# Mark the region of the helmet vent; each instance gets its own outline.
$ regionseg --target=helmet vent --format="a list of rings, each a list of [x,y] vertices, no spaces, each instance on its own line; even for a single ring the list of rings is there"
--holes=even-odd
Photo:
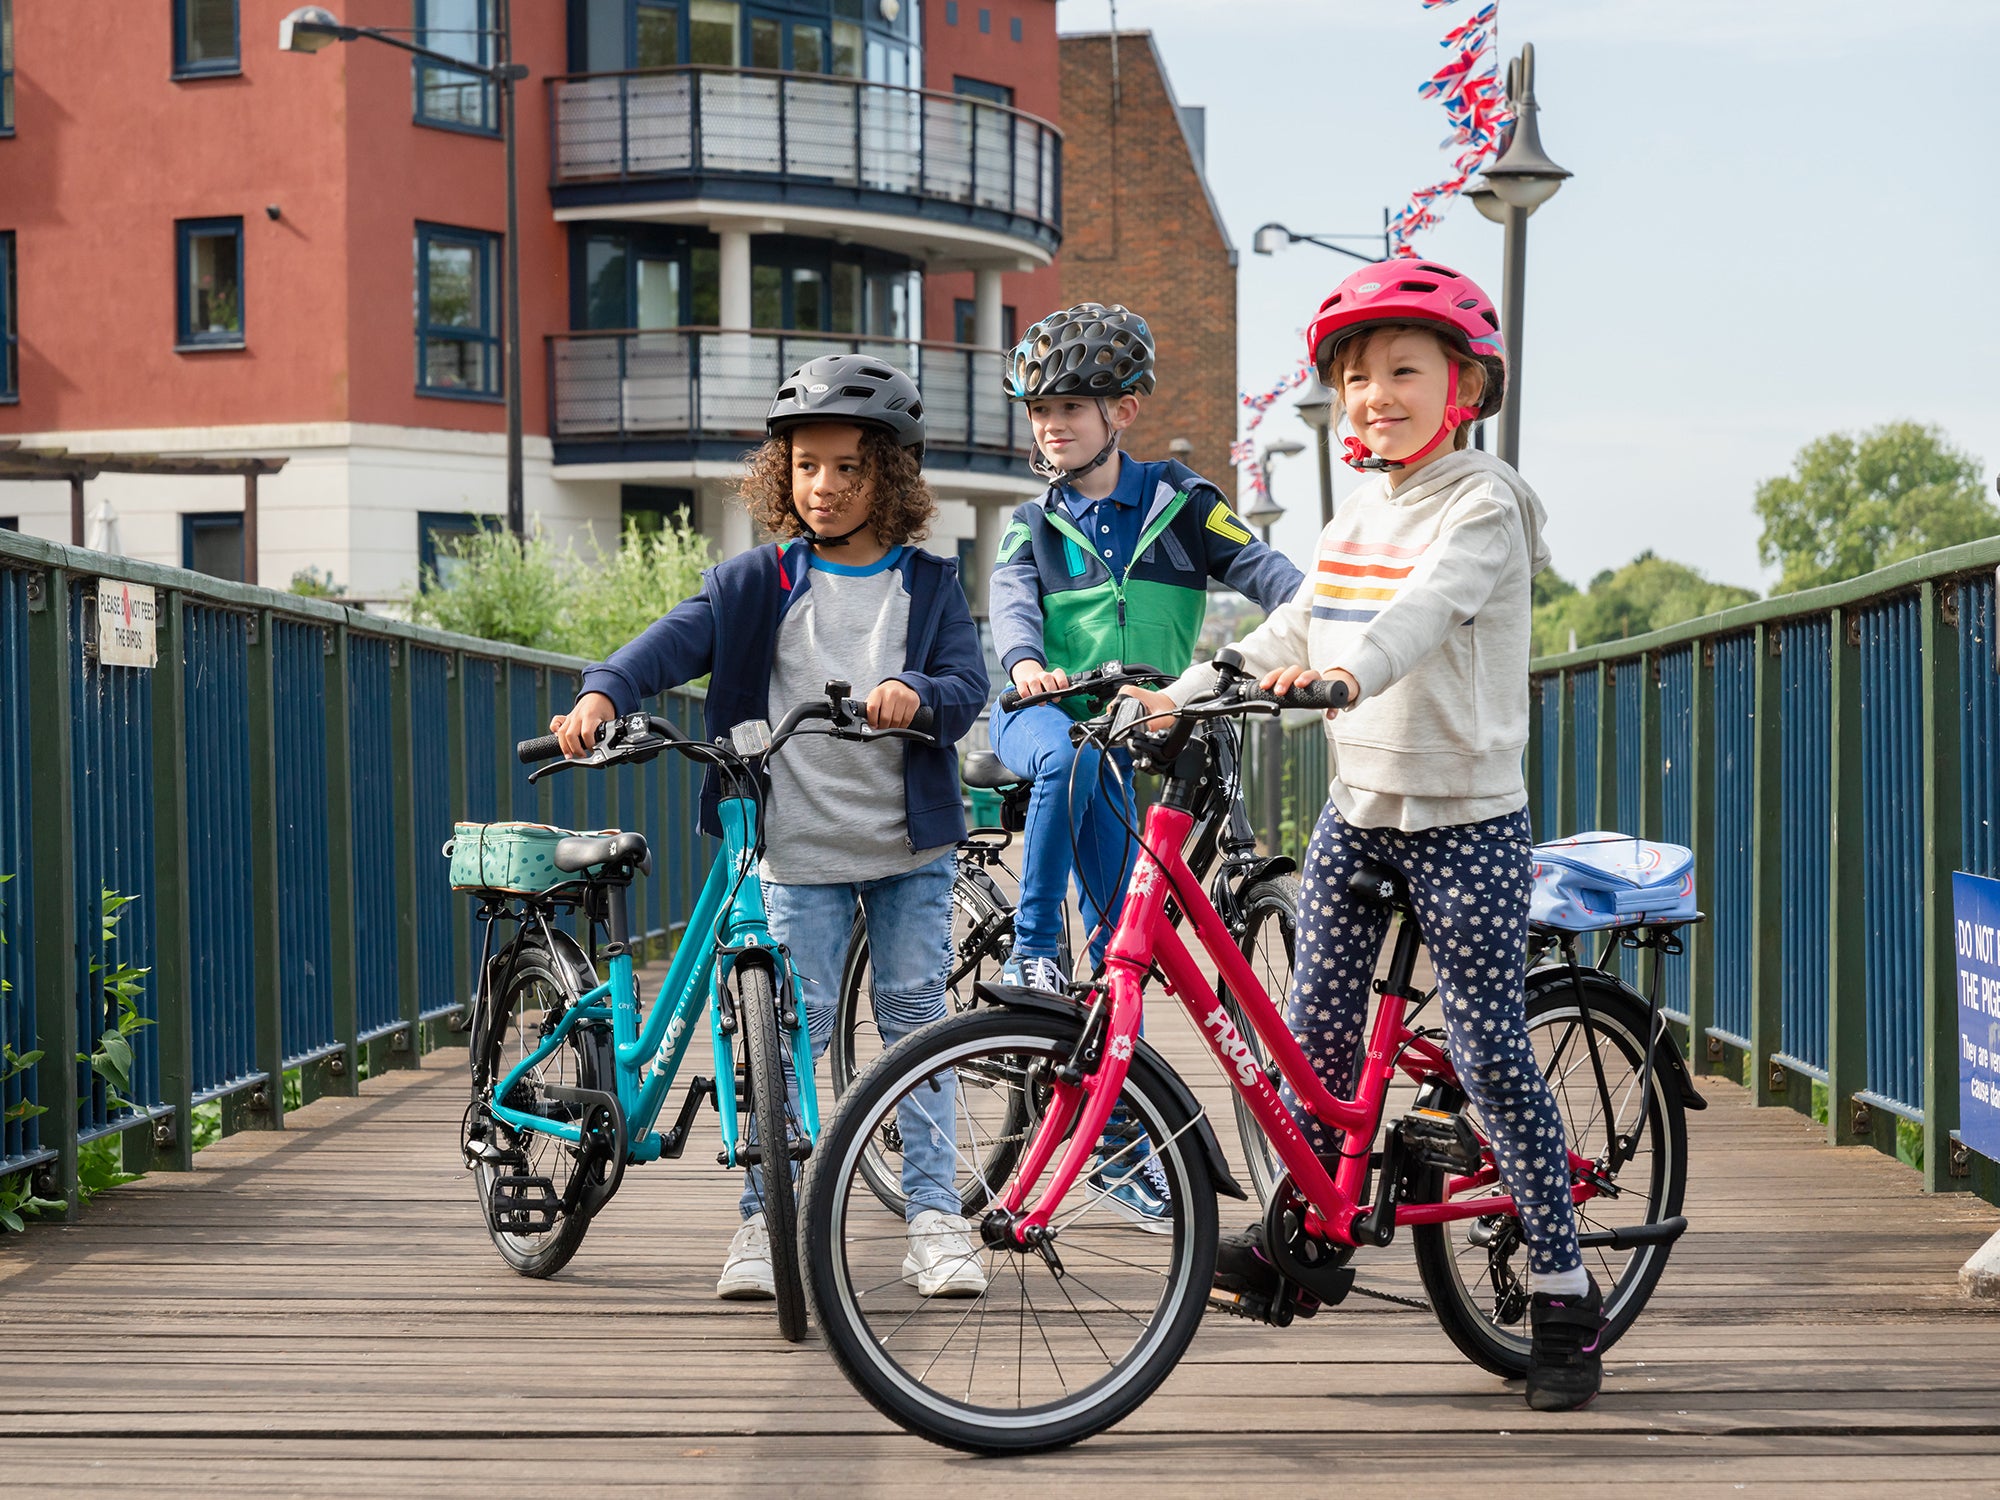
[[[839,394],[847,397],[866,398],[876,394],[872,387],[863,385],[848,385],[840,388]]]
[[[1398,290],[1426,293],[1438,291],[1438,283],[1406,280],[1398,284]]]
[[[1482,311],[1481,315],[1488,325],[1497,331],[1500,325],[1497,315],[1490,308]]]
[[[894,378],[894,371],[877,367],[864,369],[856,373],[870,379],[887,380]],[[849,392],[853,394],[867,394],[867,392]]]
[[[1458,301],[1456,305],[1463,309],[1474,309],[1478,307],[1478,299],[1474,298],[1466,298]]]
[[[1415,268],[1427,273],[1441,276],[1450,279],[1462,279],[1461,275],[1450,268],[1428,263],[1421,263]]]

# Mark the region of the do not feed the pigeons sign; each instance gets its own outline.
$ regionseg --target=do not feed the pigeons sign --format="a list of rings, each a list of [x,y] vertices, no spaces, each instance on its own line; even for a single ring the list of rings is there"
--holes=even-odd
[[[1957,970],[1957,1026],[1960,1080],[1960,1136],[1966,1146],[1991,1160],[2000,1161],[2000,880],[1962,873],[1953,874],[1954,942]]]

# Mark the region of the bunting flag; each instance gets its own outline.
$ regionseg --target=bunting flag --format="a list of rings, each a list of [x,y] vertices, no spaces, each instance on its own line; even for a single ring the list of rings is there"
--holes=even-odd
[[[1262,495],[1265,489],[1261,467],[1256,463],[1255,443],[1252,435],[1272,406],[1284,396],[1305,382],[1311,373],[1310,363],[1302,359],[1292,371],[1260,393],[1239,393],[1239,404],[1253,413],[1244,429],[1244,435],[1230,448],[1231,463],[1247,475],[1247,490],[1253,497]]]
[[[1415,190],[1402,210],[1390,219],[1387,235],[1393,255],[1415,256],[1410,240],[1418,232],[1436,226],[1450,203],[1476,174],[1497,156],[1512,116],[1499,74],[1497,0],[1490,0],[1445,34],[1439,44],[1453,55],[1417,89],[1421,98],[1436,99],[1444,109],[1450,129],[1440,148],[1455,152],[1452,174],[1432,185]],[[1422,0],[1426,11],[1454,4],[1459,0]]]

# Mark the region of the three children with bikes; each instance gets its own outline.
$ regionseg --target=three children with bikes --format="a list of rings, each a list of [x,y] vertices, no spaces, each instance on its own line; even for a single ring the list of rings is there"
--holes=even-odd
[[[1540,501],[1512,468],[1468,447],[1469,423],[1499,410],[1507,373],[1491,302],[1466,276],[1434,263],[1402,259],[1358,270],[1322,305],[1307,334],[1308,354],[1348,422],[1347,462],[1376,477],[1345,502],[1304,571],[1252,537],[1216,487],[1180,463],[1140,462],[1120,446],[1155,378],[1151,331],[1127,309],[1086,302],[1035,323],[1007,359],[1007,395],[1026,406],[1045,494],[1018,507],[1003,538],[989,597],[1000,664],[1022,696],[1051,694],[1105,661],[1143,662],[1178,678],[1162,692],[1126,687],[1155,727],[1217,688],[1215,669],[1191,664],[1211,579],[1250,597],[1268,616],[1236,649],[1263,689],[1280,693],[1323,679],[1342,685],[1347,707],[1326,712],[1331,783],[1307,852],[1287,1021],[1330,1089],[1351,1082],[1388,913],[1346,898],[1357,861],[1391,866],[1407,887],[1437,973],[1448,1054],[1490,1135],[1494,1167],[1515,1199],[1532,1266],[1530,1406],[1569,1410],[1597,1394],[1602,1300],[1579,1255],[1564,1127],[1527,1039],[1523,1010],[1530,847],[1524,782],[1531,576],[1548,562]],[[783,713],[838,678],[862,689],[870,728],[901,728],[931,709],[936,744],[839,743],[774,768],[762,876],[773,936],[790,952],[817,1058],[830,1039],[840,966],[857,905],[868,927],[877,1028],[888,1045],[944,1015],[954,846],[965,832],[953,748],[986,705],[990,684],[954,563],[919,549],[936,505],[922,477],[922,404],[909,377],[865,355],[833,355],[805,364],[781,386],[741,493],[770,540],[709,570],[699,593],[586,674],[577,704],[550,725],[569,757],[585,756],[602,726],[653,694],[708,673],[708,731]],[[1098,967],[1136,858],[1128,756],[1076,743],[1065,707],[1049,701],[991,714],[994,752],[1032,781],[1013,943],[1002,982],[1063,995]],[[953,1076],[898,1113],[908,1239],[901,1279],[921,1297],[977,1297],[986,1290],[980,1236],[954,1185]],[[1093,1162],[1093,1190],[1141,1229],[1173,1213],[1164,1174],[1148,1168],[1144,1134],[1123,1149],[1115,1111]],[[717,1291],[723,1297],[769,1296],[769,1251],[757,1189],[747,1185]],[[1259,1226],[1220,1245],[1215,1283],[1229,1293],[1268,1291],[1282,1277]],[[1077,975],[1056,960],[1064,900],[1074,878],[1090,940]],[[1322,1155],[1369,1148],[1326,1127],[1288,1091],[1283,1100]]]

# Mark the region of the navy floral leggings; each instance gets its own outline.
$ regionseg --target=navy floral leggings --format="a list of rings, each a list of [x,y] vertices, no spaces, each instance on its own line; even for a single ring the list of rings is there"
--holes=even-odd
[[[1352,1090],[1375,969],[1391,916],[1388,908],[1349,896],[1348,880],[1359,860],[1370,857],[1404,876],[1436,971],[1449,1055],[1492,1140],[1503,1181],[1517,1200],[1532,1273],[1553,1276],[1582,1265],[1570,1195],[1565,1129],[1526,1032],[1524,994],[1531,859],[1530,821],[1525,810],[1480,823],[1409,832],[1351,827],[1329,801],[1313,833],[1303,874],[1294,973],[1286,1018],[1330,1091],[1346,1097]],[[1317,1121],[1287,1088],[1282,1096],[1317,1152],[1336,1150],[1339,1133]]]

